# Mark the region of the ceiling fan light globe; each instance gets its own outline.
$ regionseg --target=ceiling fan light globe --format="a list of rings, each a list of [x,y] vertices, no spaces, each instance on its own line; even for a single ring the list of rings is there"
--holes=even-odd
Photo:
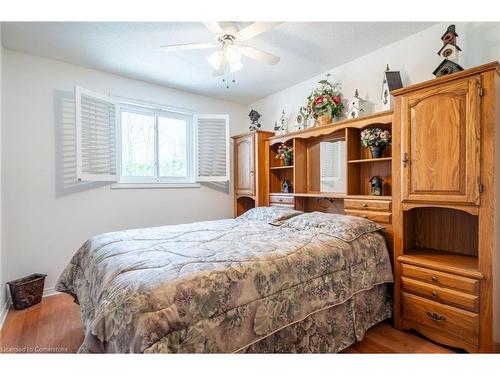
[[[226,58],[230,64],[233,64],[239,62],[242,56],[242,50],[238,45],[234,44],[230,43],[232,44],[228,44],[225,48],[225,54]]]
[[[237,61],[237,62],[229,64],[231,74],[232,73],[237,72],[243,68],[243,64],[239,61]]]
[[[219,50],[213,53],[206,58],[209,63],[215,70],[219,70],[220,67],[224,57],[223,53]]]

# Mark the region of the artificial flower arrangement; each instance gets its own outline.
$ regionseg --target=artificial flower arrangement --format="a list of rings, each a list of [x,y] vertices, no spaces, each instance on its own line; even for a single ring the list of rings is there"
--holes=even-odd
[[[391,145],[391,134],[389,130],[385,130],[380,128],[370,128],[362,131],[361,134],[361,145],[367,149],[369,146],[373,158],[378,158],[382,157],[383,152],[386,146]]]
[[[290,165],[292,160],[293,160],[293,147],[289,146],[284,143],[283,143],[279,145],[275,158],[283,160],[283,161],[286,166]]]
[[[329,74],[327,74],[327,79],[319,81],[320,87],[319,87],[311,92],[307,99],[307,112],[309,116],[313,116],[318,122],[321,125],[331,122],[332,118],[340,116],[343,106],[341,99],[341,95],[339,91],[340,85],[338,82],[333,84],[328,81]]]

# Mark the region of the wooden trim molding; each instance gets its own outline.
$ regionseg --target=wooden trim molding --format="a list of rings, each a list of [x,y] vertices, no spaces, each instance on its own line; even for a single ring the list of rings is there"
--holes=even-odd
[[[390,92],[392,96],[398,96],[417,90],[430,87],[434,87],[439,84],[448,82],[478,74],[495,69],[499,75],[500,73],[500,65],[498,61],[493,62],[489,63],[476,67],[472,68],[459,72],[423,82],[404,87]]]

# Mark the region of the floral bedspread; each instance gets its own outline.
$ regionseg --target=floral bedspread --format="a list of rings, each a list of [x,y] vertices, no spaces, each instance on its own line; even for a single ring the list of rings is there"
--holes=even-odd
[[[376,231],[361,235],[349,242],[316,230],[271,225],[261,220],[229,219],[224,220],[123,231],[95,236],[84,243],[74,256],[59,279],[56,289],[75,295],[80,305],[85,338],[79,352],[157,352],[166,353],[221,352],[225,353],[239,351],[306,317],[319,310],[345,302],[358,293],[393,280],[390,262],[383,236]],[[343,224],[350,230],[362,224],[358,218]]]

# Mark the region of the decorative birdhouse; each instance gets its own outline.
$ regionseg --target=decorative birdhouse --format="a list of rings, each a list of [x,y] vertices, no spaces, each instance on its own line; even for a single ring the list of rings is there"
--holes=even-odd
[[[305,115],[304,114],[305,109],[302,106],[299,110],[299,112],[296,116],[295,121],[295,130],[298,131],[304,130],[306,127],[307,119]]]
[[[456,28],[454,24],[450,24],[452,25],[449,25],[446,31],[441,38],[444,44],[447,44],[456,45],[456,39],[458,36],[458,34],[456,32]]]
[[[370,185],[370,195],[375,196],[382,196],[383,180],[380,176],[373,176],[369,179]]]
[[[458,64],[460,48],[456,43],[458,35],[455,30],[455,25],[451,24],[453,25],[449,25],[446,31],[441,38],[443,42],[442,48],[438,51],[438,55],[444,59],[440,64],[434,71],[433,74],[438,77],[454,73],[464,69]]]
[[[384,73],[382,89],[381,94],[382,110],[388,110],[392,109],[392,105],[393,99],[389,92],[403,87],[401,77],[399,71],[390,71],[388,64]]]
[[[284,109],[278,123],[276,124],[275,122],[275,129],[274,129],[277,135],[281,135],[286,134],[288,130],[287,126],[288,122],[288,118],[286,115]]]
[[[257,111],[252,109],[248,115],[251,121],[249,128],[250,131],[257,131],[261,126],[261,124],[259,122],[259,120],[261,116]]]
[[[463,69],[460,65],[450,60],[446,59],[444,59],[434,71],[433,74],[437,77],[439,77],[462,71]]]
[[[444,58],[454,62],[458,63],[459,53],[461,51],[460,47],[450,44],[446,44],[438,51],[438,55]]]
[[[355,118],[359,117],[362,112],[364,112],[363,105],[364,100],[360,98],[359,97],[358,91],[356,88],[353,98],[350,100],[347,113],[347,118]]]

